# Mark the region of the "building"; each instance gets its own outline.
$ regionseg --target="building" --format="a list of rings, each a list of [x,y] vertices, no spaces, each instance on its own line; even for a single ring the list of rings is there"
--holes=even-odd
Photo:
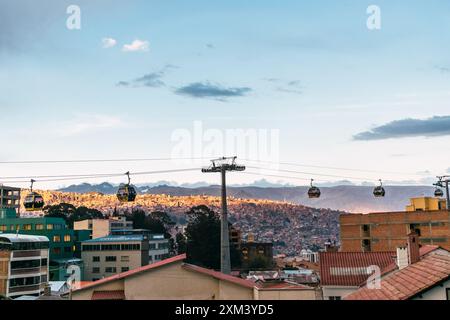
[[[242,258],[242,268],[246,268],[255,258],[260,257],[266,260],[270,264],[274,265],[273,254],[273,243],[251,242],[242,242],[241,245],[240,250]]]
[[[433,197],[417,197],[415,198],[411,198],[410,201],[410,205],[406,205],[406,211],[431,211],[446,210],[446,200],[444,199]]]
[[[142,229],[127,229],[123,230],[113,230],[111,234],[120,236],[133,235],[144,235],[148,238],[149,244],[149,263],[152,263],[160,261],[169,257],[169,239],[166,239],[163,234],[153,234],[150,230]]]
[[[110,235],[105,237],[88,240],[82,242],[82,251],[81,255],[85,265],[84,272],[84,280],[89,281],[96,281],[100,279],[108,277],[112,275],[138,268],[149,264],[149,241],[147,235],[136,234],[134,235]]]
[[[21,234],[43,236],[49,238],[50,262],[50,280],[55,281],[67,279],[67,267],[71,265],[70,261],[76,257],[81,258],[80,242],[89,239],[90,231],[75,231],[67,228],[64,218],[52,217],[26,218],[17,218],[14,210],[8,209],[5,213],[4,217],[0,219],[0,233],[17,233]],[[81,264],[78,260],[77,265]]]
[[[0,184],[0,218],[4,217],[7,213],[6,214],[7,209],[15,210],[14,211],[16,216],[20,215],[19,214],[20,204],[20,194],[21,190],[20,188],[16,188],[4,186]]]
[[[402,245],[407,242],[408,233],[413,232],[418,233],[420,244],[425,245],[438,245],[445,249],[450,250],[450,212],[446,210],[428,210],[442,207],[441,200],[437,198],[415,198],[411,199],[411,203],[404,212],[384,212],[364,214],[344,214],[340,215],[340,233],[341,251],[363,252],[378,251],[395,251],[397,247]]]
[[[383,269],[391,265],[395,260],[395,252],[319,252],[320,278],[320,283],[324,300],[340,300],[349,294],[358,290],[361,284],[365,282],[374,271]]]
[[[0,234],[0,295],[12,298],[18,297],[23,295],[38,296],[43,293],[49,277],[49,239],[46,237],[15,234]]]
[[[112,231],[117,230],[133,229],[133,221],[127,221],[125,217],[111,217],[107,219],[88,219],[80,221],[74,221],[74,230],[87,230],[91,231],[91,239],[103,237],[110,235]]]
[[[317,296],[317,290],[308,286],[298,285],[283,282],[272,284],[261,285],[249,280],[236,277],[212,270],[184,263],[185,255],[181,255],[103,279],[84,286],[71,292],[71,299],[76,300],[197,300],[283,300],[315,300]]]
[[[397,254],[397,258],[396,262],[384,270],[381,275],[379,282],[368,285],[364,285],[356,291],[345,297],[345,300],[450,300],[450,251],[434,246],[423,246],[420,250],[418,241],[412,241],[416,235],[412,234],[407,247],[400,247]]]

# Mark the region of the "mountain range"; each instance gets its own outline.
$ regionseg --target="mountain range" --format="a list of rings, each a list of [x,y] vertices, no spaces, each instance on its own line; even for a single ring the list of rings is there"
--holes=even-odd
[[[403,211],[409,202],[409,198],[423,196],[433,196],[434,188],[429,186],[385,186],[386,196],[383,198],[375,198],[372,193],[374,187],[368,186],[344,185],[325,187],[321,187],[321,197],[318,199],[309,199],[307,195],[308,187],[304,186],[279,186],[229,186],[227,189],[227,195],[237,198],[252,199],[264,199],[280,201],[284,201],[316,208],[328,208],[334,210],[339,210],[356,213],[363,213],[381,211]],[[185,186],[171,185],[163,183],[152,183],[154,184],[137,185],[136,188],[139,194],[164,194],[174,196],[207,195],[212,196],[219,196],[221,191],[219,185],[204,185],[200,183],[193,186]],[[117,186],[105,182],[100,184],[94,184],[84,183],[59,189],[58,191],[81,193],[97,192],[105,194],[113,194],[117,191]]]

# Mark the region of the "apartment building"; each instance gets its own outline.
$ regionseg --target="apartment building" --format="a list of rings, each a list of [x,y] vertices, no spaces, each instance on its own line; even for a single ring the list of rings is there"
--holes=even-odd
[[[9,209],[14,210],[16,216],[20,215],[19,214],[20,204],[20,194],[21,190],[20,188],[8,187],[0,184],[0,218],[1,218],[6,215],[6,210]]]
[[[42,236],[36,236],[16,234],[0,234],[0,295],[11,298],[15,298],[23,295],[34,296],[38,296],[43,293],[44,289],[49,277],[49,238]]]
[[[406,211],[400,212],[381,212],[365,214],[341,214],[340,222],[341,251],[363,252],[380,251],[395,251],[397,247],[405,244],[411,231],[419,235],[419,241],[421,245],[438,245],[445,249],[450,250],[450,212],[442,209],[442,199],[436,198],[423,197],[411,199],[411,204],[406,207]]]
[[[110,235],[105,237],[93,239],[82,242],[82,251],[81,256],[84,263],[84,281],[96,281],[100,279],[141,267],[149,264],[149,240],[147,235]]]
[[[157,262],[167,258],[169,255],[169,238],[167,240],[163,234],[153,234],[150,230],[142,229],[127,229],[123,230],[112,230],[111,235],[121,236],[134,235],[138,235],[147,236],[149,243],[149,263]]]
[[[125,217],[111,217],[107,219],[88,219],[74,222],[74,230],[87,230],[91,231],[91,239],[99,238],[101,237],[105,237],[111,234],[113,230],[118,230],[133,229],[133,221],[127,221]]]

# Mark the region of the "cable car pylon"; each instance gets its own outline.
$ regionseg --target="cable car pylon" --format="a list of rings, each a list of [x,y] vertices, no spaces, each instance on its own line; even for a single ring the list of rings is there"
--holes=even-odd
[[[208,167],[200,169],[204,173],[221,173],[221,183],[222,181],[221,190],[221,237],[221,272],[227,274],[231,274],[231,265],[230,252],[229,233],[228,218],[227,207],[226,184],[226,171],[244,171],[246,166],[238,165],[236,163],[236,156],[232,157],[224,157],[216,159],[211,160],[211,165]]]

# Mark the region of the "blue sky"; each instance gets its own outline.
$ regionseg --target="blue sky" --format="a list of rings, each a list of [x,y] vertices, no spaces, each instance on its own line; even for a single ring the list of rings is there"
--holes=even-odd
[[[397,1],[167,1],[62,1],[0,0],[0,106],[3,136],[8,136],[0,152],[0,160],[169,157],[175,148],[171,136],[179,129],[193,130],[194,121],[202,121],[203,128],[224,131],[232,129],[279,130],[278,160],[307,164],[395,172],[391,174],[357,172],[350,175],[371,180],[382,178],[393,183],[429,183],[431,176],[448,171],[450,120],[449,104],[450,90],[450,3],[446,0],[425,2]],[[1,165],[0,177],[57,174],[138,171],[203,165],[203,161],[192,163],[154,163],[51,165]],[[214,183],[218,178],[197,173],[181,173],[176,176],[136,177],[136,183],[162,179],[183,182],[207,180]],[[72,3],[81,8],[81,30],[66,29],[66,9]],[[381,8],[381,30],[370,30],[366,27],[367,7],[373,4]],[[136,40],[149,44],[147,50],[125,51],[124,47]],[[302,171],[350,176],[347,171],[308,168]],[[263,176],[232,175],[232,183],[245,183]],[[114,39],[114,46],[105,49],[101,43],[104,38]],[[59,183],[46,183],[43,187],[59,187]],[[284,179],[292,183],[305,183]]]

